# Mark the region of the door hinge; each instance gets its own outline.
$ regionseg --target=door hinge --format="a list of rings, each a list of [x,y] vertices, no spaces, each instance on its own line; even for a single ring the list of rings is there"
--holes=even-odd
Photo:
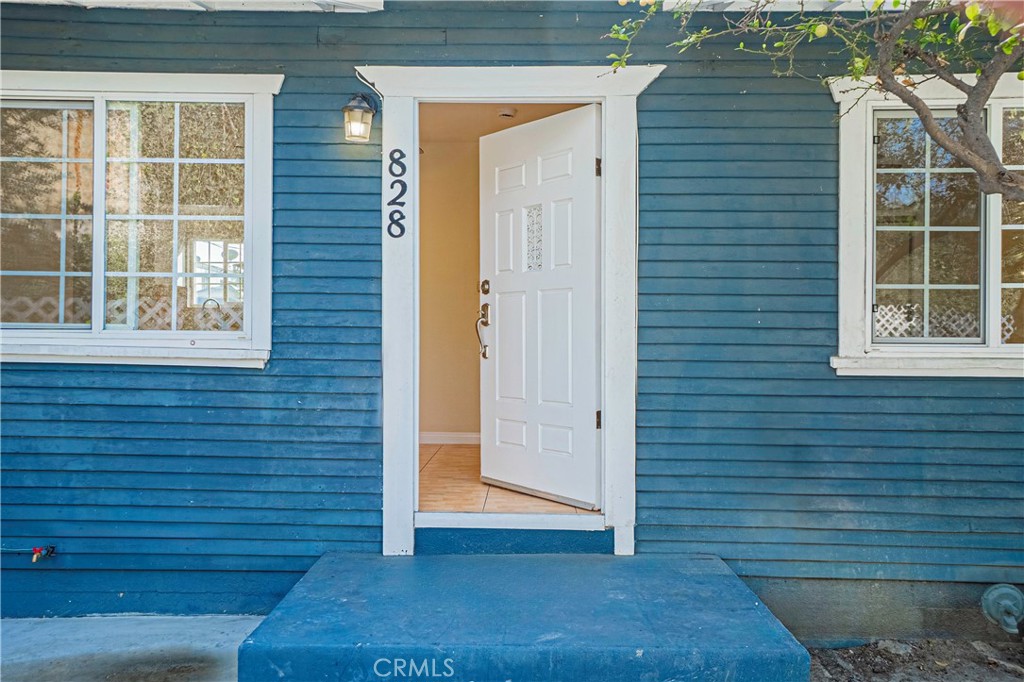
[[[595,169],[597,178],[602,176],[602,158],[596,158]]]
[[[876,145],[880,144],[880,136],[878,135],[874,135],[873,138],[873,144]]]
[[[596,427],[597,429],[601,429],[602,425],[602,415],[601,410],[597,410],[596,413]]]

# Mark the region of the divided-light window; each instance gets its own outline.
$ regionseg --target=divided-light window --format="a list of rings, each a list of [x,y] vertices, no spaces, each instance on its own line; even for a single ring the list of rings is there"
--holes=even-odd
[[[31,85],[37,78],[65,83],[141,83],[143,92],[104,90],[5,88],[0,103],[0,319],[5,359],[75,360],[75,356],[145,362],[261,366],[269,354],[270,214],[272,139],[272,96],[280,86],[280,76],[199,76],[147,74],[67,74],[5,72],[5,78]],[[174,86],[204,84],[198,92],[182,92]],[[224,93],[211,85],[230,85]]]
[[[91,104],[52,102],[6,101],[0,110],[3,192],[1,196],[4,280],[0,289],[0,317],[6,327],[101,327],[107,330],[237,332],[245,330],[244,275],[246,122],[244,103],[116,101],[106,103],[105,208],[101,229],[93,229],[93,173],[97,162],[92,143],[93,112]],[[104,246],[102,264],[93,264],[93,236]]]
[[[880,111],[875,114],[874,145],[875,182],[874,217],[873,340],[877,343],[916,343],[982,344],[991,330],[999,344],[1024,343],[1024,205],[1003,199],[1000,210],[989,215],[974,172],[932,141],[914,113],[904,111]],[[1001,132],[1003,160],[1010,169],[1024,170],[1024,109],[1006,108],[1002,110]],[[986,234],[991,231],[1000,245],[997,268],[986,267]],[[952,136],[959,134],[955,112],[947,112],[939,122]],[[998,304],[986,311],[986,292],[999,292]]]
[[[829,362],[839,375],[1021,378],[1024,374],[1024,203],[981,192],[977,175],[931,139],[916,114],[896,97],[878,89],[870,79],[833,78],[828,84],[839,110],[839,148],[838,349]],[[1007,168],[1024,174],[1024,107],[1015,73],[999,77],[985,108],[985,122],[991,143]],[[965,94],[939,79],[920,78],[914,89],[953,139],[962,134],[956,116]],[[970,84],[976,76],[962,73],[958,78]]]

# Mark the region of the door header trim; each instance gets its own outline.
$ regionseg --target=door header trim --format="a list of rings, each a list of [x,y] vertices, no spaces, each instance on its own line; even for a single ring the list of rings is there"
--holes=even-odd
[[[551,101],[568,98],[618,96],[638,96],[666,69],[665,65],[630,65],[613,72],[608,66],[463,67],[369,66],[356,67],[356,71],[386,96],[407,96],[420,98],[477,99],[486,98],[492,100],[515,99],[519,100],[540,99]]]

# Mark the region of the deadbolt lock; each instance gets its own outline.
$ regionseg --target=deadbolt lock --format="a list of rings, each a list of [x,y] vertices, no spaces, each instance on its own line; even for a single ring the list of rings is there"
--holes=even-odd
[[[485,279],[480,282],[479,289],[481,294],[486,295],[490,293],[490,284],[489,280]]]

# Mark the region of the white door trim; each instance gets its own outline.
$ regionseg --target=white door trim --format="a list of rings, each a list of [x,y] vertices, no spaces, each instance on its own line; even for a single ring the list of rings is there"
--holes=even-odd
[[[597,102],[603,104],[603,166],[601,263],[602,375],[603,526],[614,529],[615,554],[633,555],[636,510],[637,244],[637,96],[663,71],[665,65],[631,66],[613,73],[605,66],[503,67],[423,67],[363,66],[356,71],[382,95],[382,326],[383,422],[383,554],[412,555],[416,523],[419,419],[419,243],[418,220],[419,192],[418,145],[418,101],[566,101]],[[393,180],[398,176],[408,183],[402,222],[404,232],[392,223]],[[390,169],[392,149],[406,152],[400,164]],[[389,237],[388,227],[403,237]]]

